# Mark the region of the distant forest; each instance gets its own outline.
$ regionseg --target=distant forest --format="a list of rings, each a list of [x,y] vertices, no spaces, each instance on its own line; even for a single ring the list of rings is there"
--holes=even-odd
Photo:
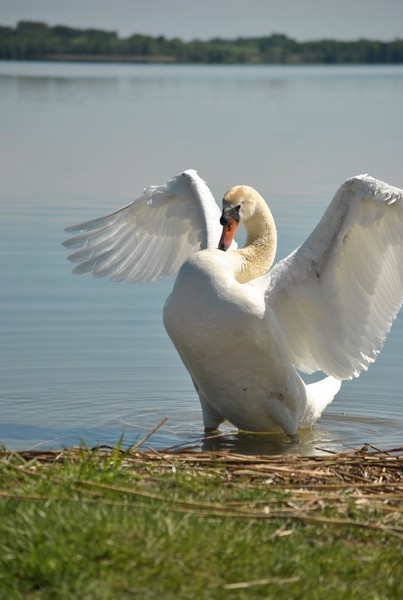
[[[0,25],[0,60],[46,60],[144,62],[226,64],[254,63],[259,64],[351,64],[364,63],[368,64],[403,63],[403,39],[396,39],[390,42],[362,39],[355,41],[340,41],[325,39],[314,41],[298,42],[282,34],[253,38],[241,38],[230,40],[217,38],[206,41],[195,40],[186,42],[177,38],[167,39],[163,36],[155,37],[137,34],[121,39],[116,32],[91,29],[78,29],[61,25],[52,27],[40,22],[20,21],[15,28]]]

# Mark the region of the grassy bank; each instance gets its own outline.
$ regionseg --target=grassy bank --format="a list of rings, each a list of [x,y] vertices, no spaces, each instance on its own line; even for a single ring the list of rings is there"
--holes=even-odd
[[[285,598],[390,599],[403,597],[402,538],[403,453],[382,453],[368,450],[308,458],[291,456],[275,457],[238,456],[224,453],[183,452],[123,452],[118,449],[89,450],[75,448],[61,452],[0,453],[0,598],[155,599],[218,599]]]

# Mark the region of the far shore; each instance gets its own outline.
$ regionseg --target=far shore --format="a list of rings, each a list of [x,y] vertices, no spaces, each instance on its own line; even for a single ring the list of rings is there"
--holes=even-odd
[[[43,60],[47,61],[68,62],[101,62],[124,63],[176,63],[178,62],[175,56],[161,55],[143,56],[145,55],[118,55],[96,54],[56,54],[54,55],[46,55]]]

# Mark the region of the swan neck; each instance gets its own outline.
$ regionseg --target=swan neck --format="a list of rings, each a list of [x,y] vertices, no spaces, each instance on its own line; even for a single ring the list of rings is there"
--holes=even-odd
[[[262,203],[251,218],[245,222],[245,226],[247,235],[245,246],[237,251],[242,259],[240,272],[236,275],[236,279],[241,283],[247,282],[268,272],[274,261],[277,247],[277,234],[273,216],[262,198]]]

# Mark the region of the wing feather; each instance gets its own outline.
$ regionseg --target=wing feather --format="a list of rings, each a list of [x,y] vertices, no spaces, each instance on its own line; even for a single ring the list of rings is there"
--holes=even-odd
[[[307,372],[320,370],[341,380],[356,376],[372,362],[380,350],[403,301],[403,191],[366,175],[350,178],[340,187],[319,224],[299,249],[273,267],[269,274],[254,283],[265,288],[266,302],[275,312],[295,366]]]
[[[176,274],[182,264],[191,254],[200,249],[218,246],[221,230],[219,223],[220,211],[207,185],[194,170],[188,170],[174,177],[164,185],[147,187],[140,198],[113,213],[76,225],[67,226],[66,231],[75,235],[64,242],[65,247],[76,250],[68,258],[77,265],[72,272],[79,274],[90,272],[96,277],[110,276],[114,281],[144,282],[154,280],[164,275]]]

